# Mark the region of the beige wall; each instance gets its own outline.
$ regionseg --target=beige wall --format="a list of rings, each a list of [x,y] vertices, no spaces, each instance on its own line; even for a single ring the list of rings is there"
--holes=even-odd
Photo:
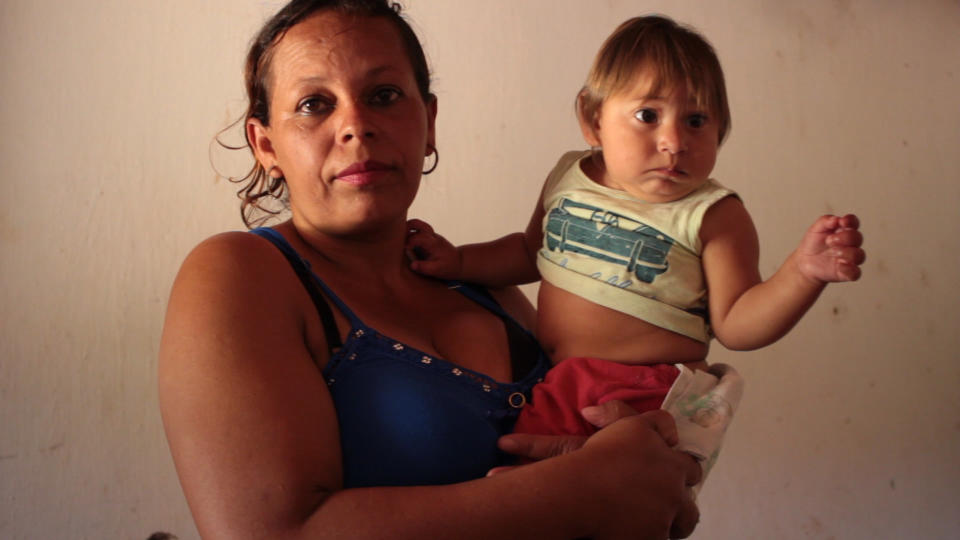
[[[439,104],[440,169],[427,179],[413,213],[429,220],[456,242],[486,239],[524,226],[544,175],[562,150],[582,146],[570,106],[594,51],[616,23],[634,14],[659,10],[697,26],[714,42],[727,72],[734,126],[715,175],[741,192],[761,232],[763,274],[769,275],[815,217],[827,211],[857,211],[863,222],[870,256],[862,283],[830,287],[792,335],[761,352],[732,354],[715,346],[711,359],[735,364],[748,378],[748,393],[723,455],[701,497],[703,518],[696,538],[955,538],[960,532],[960,466],[960,334],[958,330],[960,198],[960,3],[952,1],[739,1],[407,0],[434,67]],[[177,265],[192,245],[213,232],[241,227],[231,185],[216,178],[207,156],[211,136],[242,111],[240,68],[244,44],[277,2],[224,0],[163,2],[8,0],[0,2],[0,162],[3,172],[0,218],[0,538],[142,538],[163,529],[187,539],[196,536],[166,449],[156,404],[155,374],[157,345],[166,299]],[[214,151],[215,162],[236,173],[245,161]]]

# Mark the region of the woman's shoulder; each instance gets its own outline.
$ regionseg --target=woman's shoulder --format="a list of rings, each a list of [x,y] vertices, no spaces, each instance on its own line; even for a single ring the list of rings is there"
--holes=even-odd
[[[311,302],[283,255],[263,238],[244,232],[234,232],[215,235],[199,243],[186,257],[171,289],[161,344],[161,358],[169,369],[183,368],[186,360],[191,369],[220,369],[224,362],[250,361],[259,362],[266,356],[278,358],[311,358],[312,348],[304,338],[307,329],[319,337],[315,339],[317,350],[323,350],[322,334],[307,319],[312,310]]]
[[[285,262],[280,252],[266,240],[250,232],[232,231],[214,235],[200,242],[188,253],[181,266],[178,279],[194,277],[206,280],[212,279],[227,282],[238,279],[243,281],[265,279],[271,279],[284,269]]]
[[[210,263],[220,263],[243,260],[250,260],[251,256],[258,255],[263,255],[271,251],[275,251],[268,242],[256,235],[246,231],[230,231],[216,234],[205,239],[196,245],[190,252],[185,260],[185,263],[199,262]]]
[[[184,304],[210,312],[220,310],[237,313],[252,313],[265,309],[279,309],[292,298],[283,291],[299,284],[296,280],[287,279],[293,274],[282,254],[266,240],[254,234],[236,231],[217,234],[202,241],[191,250],[184,260],[175,279],[171,293],[171,303]]]

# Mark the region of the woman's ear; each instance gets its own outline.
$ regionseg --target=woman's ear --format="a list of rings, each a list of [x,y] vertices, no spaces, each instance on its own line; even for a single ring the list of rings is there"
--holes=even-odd
[[[430,93],[429,100],[426,104],[427,114],[427,143],[428,147],[436,148],[435,126],[437,111],[437,97]]]
[[[263,125],[259,119],[255,118],[248,118],[245,125],[247,139],[254,154],[256,159],[264,169],[269,169],[276,164],[276,155],[271,142],[268,127]]]

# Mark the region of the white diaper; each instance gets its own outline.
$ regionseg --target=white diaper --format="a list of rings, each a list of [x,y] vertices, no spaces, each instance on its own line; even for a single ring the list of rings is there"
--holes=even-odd
[[[680,441],[677,449],[690,453],[700,462],[703,469],[703,478],[693,491],[698,491],[717,458],[725,431],[732,420],[743,393],[744,381],[735,369],[726,364],[714,364],[706,371],[694,371],[678,363],[680,373],[665,398],[661,408],[671,413],[676,422]]]

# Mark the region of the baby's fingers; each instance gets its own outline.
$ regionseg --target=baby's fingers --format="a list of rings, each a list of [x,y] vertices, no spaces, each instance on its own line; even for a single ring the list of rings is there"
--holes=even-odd
[[[432,236],[418,232],[413,232],[408,235],[405,244],[405,251],[409,260],[414,263],[430,258],[430,248],[434,241]]]
[[[412,232],[407,235],[405,246],[409,256],[418,251],[417,256],[411,258],[415,260],[423,259],[432,246],[436,245],[436,236],[420,232]]]
[[[429,224],[422,220],[413,218],[407,221],[408,236],[414,235],[418,233],[433,234],[434,232],[433,228]]]
[[[857,266],[849,264],[842,263],[838,264],[837,271],[841,281],[857,281],[861,277],[862,273],[861,269]]]
[[[408,231],[405,242],[405,248],[407,256],[411,261],[418,261],[431,258],[431,255],[435,252],[440,241],[440,237],[436,234],[431,226],[422,220],[412,219],[407,222]]]
[[[844,281],[857,281],[861,276],[861,271],[860,266],[865,260],[866,256],[864,251],[858,247],[832,247],[831,254],[836,258],[836,270],[839,280]]]
[[[847,214],[842,217],[828,214],[824,215],[817,219],[811,227],[809,232],[820,234],[826,234],[833,233],[845,230],[858,230],[860,225],[859,218],[853,214]]]
[[[862,245],[863,241],[863,236],[858,229],[845,229],[840,229],[826,238],[826,244],[831,247],[858,247]]]
[[[808,232],[816,234],[828,234],[834,232],[839,228],[842,218],[837,216],[827,214],[829,215],[824,215],[818,218],[811,226]]]
[[[839,227],[846,229],[858,229],[860,225],[859,219],[856,215],[852,214],[847,214],[840,218],[839,219]]]
[[[421,260],[413,259],[409,267],[416,273],[442,279],[453,279],[454,277],[447,269],[447,265],[443,262],[428,258],[430,257],[425,251]],[[414,256],[418,255],[415,248]]]

